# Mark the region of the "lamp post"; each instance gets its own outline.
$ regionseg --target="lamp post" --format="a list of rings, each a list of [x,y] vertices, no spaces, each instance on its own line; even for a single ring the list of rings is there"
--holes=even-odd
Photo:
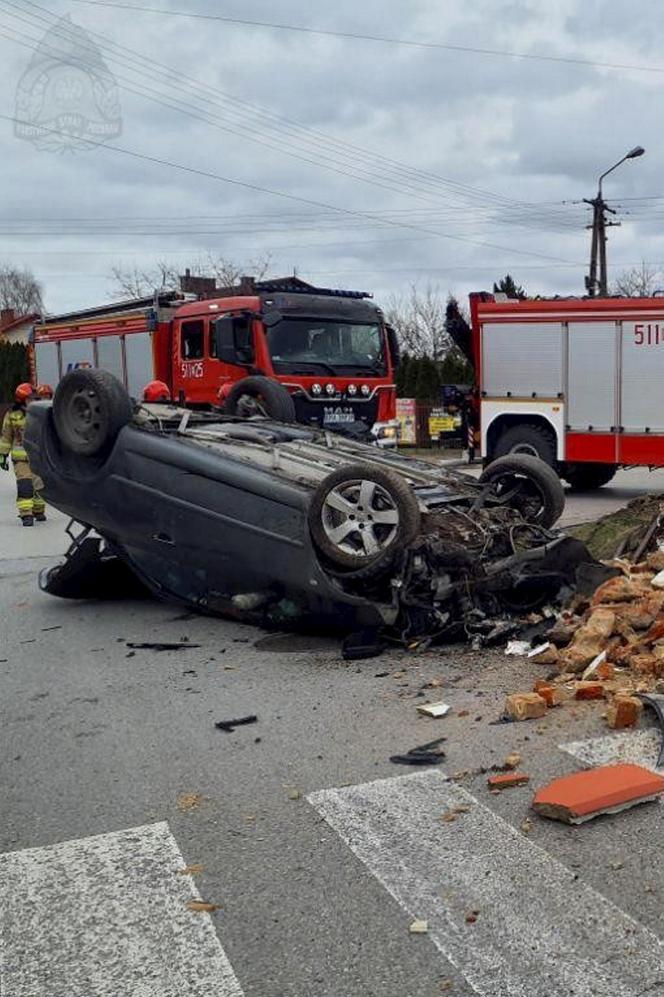
[[[636,146],[627,153],[611,167],[599,176],[597,196],[592,199],[583,199],[593,207],[592,239],[591,244],[590,267],[589,275],[586,279],[586,288],[589,296],[607,296],[608,292],[606,247],[606,228],[620,224],[619,222],[607,221],[606,213],[616,214],[614,210],[609,207],[603,199],[602,188],[602,183],[605,177],[627,160],[638,158],[646,152],[642,146]],[[599,257],[599,281],[597,277],[598,259]]]

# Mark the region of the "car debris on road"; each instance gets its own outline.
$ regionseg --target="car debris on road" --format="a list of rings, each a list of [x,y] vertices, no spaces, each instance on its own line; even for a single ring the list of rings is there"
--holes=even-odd
[[[233,733],[236,727],[250,725],[257,723],[258,719],[257,715],[250,715],[235,719],[223,721],[218,721],[214,723],[215,728],[227,733]]]
[[[438,765],[442,763],[445,758],[445,752],[441,750],[435,750],[447,739],[444,736],[411,749],[404,755],[394,755],[389,758],[391,762],[397,764],[413,766]]]

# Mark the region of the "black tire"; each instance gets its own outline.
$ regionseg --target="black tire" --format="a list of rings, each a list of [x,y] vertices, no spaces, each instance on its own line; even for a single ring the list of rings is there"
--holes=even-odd
[[[589,463],[566,464],[563,476],[574,491],[590,491],[602,487],[612,480],[617,470],[617,465],[611,464]]]
[[[496,459],[511,454],[520,454],[538,458],[550,466],[555,467],[557,462],[555,439],[552,433],[542,426],[529,423],[524,423],[510,427],[504,431],[497,441],[491,459]]]
[[[80,369],[68,373],[60,382],[56,390],[53,403],[53,416],[57,435],[64,449],[81,456],[96,456],[110,449],[120,431],[132,418],[133,408],[131,400],[122,384],[109,372],[98,369]]]
[[[292,423],[296,421],[295,405],[292,398],[286,389],[279,383],[264,376],[257,375],[245,378],[235,384],[228,396],[224,405],[225,414],[236,416],[264,415],[279,422]],[[245,399],[251,399],[254,404],[248,409]]]
[[[527,521],[546,528],[553,526],[561,516],[565,505],[565,497],[562,484],[554,469],[538,458],[522,454],[515,454],[498,458],[485,469],[480,477],[480,483],[490,485],[494,496],[504,500],[506,504],[520,512]]]
[[[359,463],[340,468],[329,474],[316,488],[310,504],[308,519],[313,541],[318,551],[334,566],[352,572],[361,570],[363,578],[373,577],[390,568],[397,553],[414,540],[421,529],[421,516],[418,501],[412,489],[404,479],[393,472]],[[341,533],[338,540],[333,537],[335,530]],[[364,487],[364,504],[360,504]]]

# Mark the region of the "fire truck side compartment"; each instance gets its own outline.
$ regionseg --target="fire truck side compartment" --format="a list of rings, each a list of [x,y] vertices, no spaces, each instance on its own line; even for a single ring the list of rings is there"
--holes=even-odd
[[[660,403],[664,370],[664,306],[663,317],[654,320],[652,314],[644,315],[641,320],[625,320],[622,324],[622,346],[621,357],[622,391],[621,424],[625,433],[664,432],[664,412]]]
[[[616,349],[617,327],[616,322],[598,321],[594,322],[570,322],[568,326],[568,364],[567,423],[572,431],[587,432],[591,426],[594,430],[608,432],[617,425],[616,368]]]
[[[484,393],[490,397],[510,395],[529,398],[536,396],[555,398],[563,391],[563,330],[560,322],[501,322],[484,324],[483,349]]]

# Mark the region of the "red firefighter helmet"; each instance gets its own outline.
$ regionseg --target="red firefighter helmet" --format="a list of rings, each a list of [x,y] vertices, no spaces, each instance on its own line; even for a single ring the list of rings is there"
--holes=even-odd
[[[148,403],[153,402],[170,402],[171,400],[169,388],[165,383],[159,380],[153,380],[146,385],[143,390],[143,401]]]
[[[24,383],[19,384],[15,390],[15,399],[17,403],[21,404],[29,400],[34,394],[34,389],[31,383],[24,382]]]
[[[39,398],[44,399],[52,399],[54,395],[53,388],[48,384],[41,384],[37,386],[37,390],[36,392]]]

